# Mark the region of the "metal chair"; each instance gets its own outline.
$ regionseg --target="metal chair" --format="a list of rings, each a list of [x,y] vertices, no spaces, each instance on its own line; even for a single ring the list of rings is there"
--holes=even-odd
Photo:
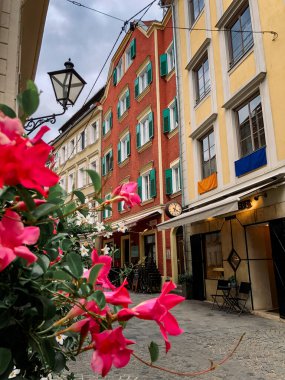
[[[248,309],[246,308],[246,304],[249,298],[251,291],[251,283],[247,282],[241,282],[238,292],[238,294],[236,297],[230,296],[227,297],[227,301],[228,307],[229,305],[228,311],[234,311],[239,313],[239,315],[244,312],[247,311],[248,313]]]
[[[212,309],[214,309],[216,304],[218,307],[218,309],[222,309],[224,308],[226,304],[225,300],[225,296],[228,296],[230,289],[229,285],[227,280],[219,279],[217,283],[216,294],[212,294],[211,297],[213,298],[213,302]],[[221,300],[219,303],[218,300]]]

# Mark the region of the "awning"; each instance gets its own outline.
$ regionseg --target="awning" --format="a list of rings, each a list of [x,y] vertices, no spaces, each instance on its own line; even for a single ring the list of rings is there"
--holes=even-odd
[[[161,208],[157,209],[155,209],[144,213],[138,214],[132,217],[124,219],[121,219],[116,222],[112,223],[111,227],[115,230],[119,222],[123,222],[127,227],[129,227],[136,224],[139,220],[142,220],[146,218],[146,217],[150,217],[151,215],[160,214],[163,212]]]
[[[244,197],[254,193],[259,190],[264,186],[259,186],[227,198],[198,208],[191,211],[186,212],[179,216],[157,225],[157,230],[163,230],[176,227],[195,222],[207,219],[212,217],[216,217],[228,214],[239,210],[239,203]]]

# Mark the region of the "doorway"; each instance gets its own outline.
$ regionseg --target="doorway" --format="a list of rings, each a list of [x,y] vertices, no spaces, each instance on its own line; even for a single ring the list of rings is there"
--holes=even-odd
[[[184,243],[183,232],[183,227],[181,226],[177,229],[176,234],[176,242],[177,262],[177,269],[178,275],[184,274],[186,272],[185,261]]]
[[[150,234],[152,235],[145,235],[144,238],[144,254],[146,259],[145,260],[146,264],[148,264],[152,262],[156,263],[156,251],[155,238],[155,234]]]
[[[190,236],[191,251],[192,261],[193,285],[193,299],[200,300],[205,300],[205,291],[204,272],[203,249],[203,236],[204,235],[200,234]]]

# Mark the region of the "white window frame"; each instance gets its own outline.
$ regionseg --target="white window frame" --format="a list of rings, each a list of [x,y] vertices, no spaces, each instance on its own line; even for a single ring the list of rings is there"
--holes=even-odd
[[[166,52],[167,56],[167,65],[168,73],[172,71],[175,67],[175,59],[174,44],[172,43],[169,48],[168,48]]]
[[[145,117],[141,119],[139,123],[140,125],[140,129],[141,143],[141,147],[150,141],[149,130],[149,112]]]
[[[176,113],[177,111],[176,102],[175,100],[169,105],[170,117],[170,132],[177,128],[178,126],[177,118]],[[175,113],[175,109],[176,107],[176,111]]]
[[[124,74],[124,66],[123,57],[121,57],[121,58],[118,62],[117,67],[116,65],[117,73],[117,83],[121,80]]]
[[[148,70],[147,72],[148,66],[149,61],[141,71],[138,76],[139,82],[139,94],[140,94],[147,88],[149,84],[148,83]]]
[[[127,110],[127,101],[128,89],[120,96],[119,100],[120,116],[121,118],[122,116]]]
[[[104,209],[104,219],[109,218],[112,216],[112,210]],[[105,200],[109,198],[106,197],[110,196],[111,198],[111,193],[109,193],[105,195]],[[110,203],[108,206],[112,207],[112,206]]]
[[[121,162],[122,162],[127,159],[128,155],[128,152],[127,148],[129,132],[127,133],[120,139],[121,147]]]
[[[105,127],[104,129],[105,135],[111,130],[110,119],[111,121],[111,111],[109,111],[106,115],[104,119]]]
[[[79,167],[78,169],[77,182],[78,188],[83,188],[86,184],[86,175],[85,168],[83,167]]]
[[[89,167],[91,170],[95,170],[98,174],[99,172],[99,158],[100,157],[96,156],[91,158],[89,163]],[[93,163],[95,163],[95,169],[93,164]],[[91,183],[91,178],[90,181]]]
[[[180,191],[181,189],[181,183],[180,174],[181,176],[179,161],[177,162],[171,166],[172,172],[172,193],[175,193]]]
[[[64,190],[66,190],[66,176],[64,175],[62,175],[60,179],[59,183]]]
[[[90,126],[90,137],[91,137],[90,139],[91,143],[95,143],[99,138],[99,120],[97,120],[93,122]]]
[[[150,170],[141,175],[142,179],[142,202],[152,199],[150,195],[151,191],[151,190],[150,171]]]
[[[126,51],[125,54],[125,71],[130,67],[133,61],[133,59],[131,57],[131,44]]]
[[[107,174],[112,171],[112,169],[110,165],[110,156],[111,152],[113,153],[111,148],[110,150],[109,150],[104,154],[105,160],[105,173]],[[109,157],[108,159],[107,161],[107,157]],[[107,162],[108,160],[108,164],[107,166]],[[113,163],[112,163],[113,165],[112,166],[115,164]],[[113,158],[113,154],[112,155]]]
[[[60,155],[60,162],[61,164],[65,163],[65,162],[67,158],[67,148],[66,146],[62,146]]]
[[[69,144],[69,157],[73,157],[76,153],[76,142],[75,138],[74,138],[70,140],[68,146]]]
[[[73,187],[75,183],[75,173],[73,172],[69,173],[68,172],[67,188],[68,193],[71,193],[73,189]]]

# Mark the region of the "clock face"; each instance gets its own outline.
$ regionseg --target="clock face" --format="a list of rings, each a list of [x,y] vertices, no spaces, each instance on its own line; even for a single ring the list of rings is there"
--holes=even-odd
[[[166,206],[165,210],[166,214],[170,217],[174,217],[179,216],[182,212],[182,206],[177,202],[169,202]]]

